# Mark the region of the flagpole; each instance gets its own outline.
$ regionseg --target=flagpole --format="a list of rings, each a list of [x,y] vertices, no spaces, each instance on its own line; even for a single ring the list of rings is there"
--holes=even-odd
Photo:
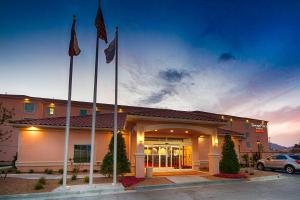
[[[98,57],[99,43],[99,39],[97,34],[96,41],[96,49],[95,66],[94,85],[94,90],[93,103],[92,118],[92,122],[91,141],[91,145],[90,164],[90,168],[89,181],[89,185],[92,185],[93,183],[93,176],[94,160],[95,142],[95,133],[96,115],[96,110],[97,92],[97,88],[98,70]]]
[[[116,38],[115,42],[116,42],[115,54],[116,52],[115,63],[115,96],[114,115],[114,146],[113,163],[113,185],[116,185],[117,183],[117,143],[118,125],[118,121],[117,123],[118,117],[118,78],[118,27],[116,27],[115,38]]]
[[[63,177],[63,186],[66,187],[67,179],[67,173],[68,157],[67,159],[68,151],[69,136],[70,122],[71,104],[72,82],[73,66],[73,56],[70,56],[70,60],[69,77],[68,95],[67,111],[66,122],[65,139],[64,156],[64,160]]]

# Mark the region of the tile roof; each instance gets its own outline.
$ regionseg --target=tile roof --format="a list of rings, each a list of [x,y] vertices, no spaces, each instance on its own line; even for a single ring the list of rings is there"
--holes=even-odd
[[[221,135],[228,135],[228,134],[232,136],[245,137],[244,133],[239,132],[231,130],[224,128],[218,128],[218,134]]]
[[[15,125],[20,125],[45,126],[64,127],[66,124],[66,117],[54,117],[54,118],[32,119],[27,119],[14,121],[10,122]],[[74,128],[87,128],[91,127],[92,119],[92,115],[87,115],[89,116],[71,116],[70,121],[70,126]],[[101,129],[112,129],[113,127],[113,113],[109,113],[105,114],[98,114],[96,118],[96,128]],[[126,114],[122,113],[118,113],[118,127],[119,129],[123,129],[125,122],[126,118]]]
[[[146,110],[141,112],[133,112],[129,114],[134,115],[149,117],[157,117],[166,118],[177,119],[196,120],[202,121],[219,122],[226,122],[226,120],[222,120],[222,119],[216,116],[211,116],[203,114],[196,114],[192,112],[186,111],[181,111],[165,109],[155,109],[146,111],[148,110]]]
[[[174,111],[192,113],[196,115],[199,115],[203,117],[206,116],[209,118],[221,118],[222,115],[226,118],[224,119],[235,118],[245,120],[245,119],[258,121],[262,121],[263,120],[244,117],[242,117],[230,115],[220,114],[208,112],[200,111],[184,111],[172,110]],[[26,98],[38,100],[46,103],[50,103],[52,102],[62,104],[67,104],[67,100],[60,99],[56,99],[37,97],[33,97],[25,95],[20,95],[4,94],[0,94],[0,97],[9,98],[13,98],[22,99]],[[154,111],[160,112],[163,110],[168,111],[172,111],[168,109],[153,108],[147,107],[132,106],[124,105],[119,105],[118,107],[124,109],[126,113],[127,112],[140,112],[151,111],[156,112]],[[81,106],[92,108],[92,104],[91,102],[77,101],[72,100],[72,105],[76,105]],[[97,107],[102,108],[111,109],[112,112],[113,110],[114,105],[112,104],[101,103],[97,103]]]

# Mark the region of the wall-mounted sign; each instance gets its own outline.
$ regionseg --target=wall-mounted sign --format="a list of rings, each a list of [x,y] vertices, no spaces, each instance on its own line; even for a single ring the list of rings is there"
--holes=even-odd
[[[257,124],[251,123],[251,126],[255,128],[255,132],[258,133],[264,133],[264,129],[268,127],[264,124]]]

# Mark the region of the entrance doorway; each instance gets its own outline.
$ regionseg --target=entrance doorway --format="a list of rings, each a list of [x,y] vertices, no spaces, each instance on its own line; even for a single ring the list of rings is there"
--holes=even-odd
[[[190,139],[167,138],[147,138],[146,136],[145,141],[144,151],[145,157],[145,167],[164,168],[170,168],[179,169],[188,168],[192,168],[192,152],[191,143]]]

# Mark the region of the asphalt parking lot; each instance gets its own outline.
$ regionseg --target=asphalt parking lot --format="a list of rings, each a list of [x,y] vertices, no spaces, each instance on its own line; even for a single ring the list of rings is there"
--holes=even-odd
[[[282,179],[269,181],[262,181],[248,182],[212,185],[207,185],[188,188],[182,188],[170,189],[136,192],[123,193],[119,194],[103,195],[94,196],[88,197],[84,197],[84,199],[93,200],[99,199],[110,200],[115,200],[119,199],[126,200],[156,200],[160,199],[165,200],[199,200],[208,199],[212,200],[216,199],[229,200],[252,200],[256,199],[271,200],[299,200],[300,192],[299,185],[300,187],[300,173],[290,175],[283,173],[279,173],[282,175]],[[83,198],[73,198],[71,199],[81,199]]]

